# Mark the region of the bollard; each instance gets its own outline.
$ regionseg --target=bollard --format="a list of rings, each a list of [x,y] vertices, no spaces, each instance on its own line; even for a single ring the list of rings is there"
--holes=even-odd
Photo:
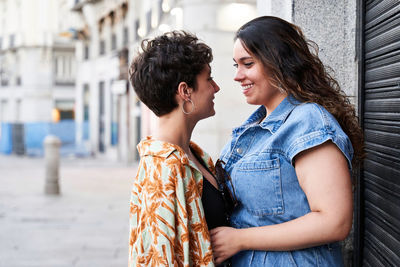
[[[59,184],[59,150],[61,143],[58,137],[50,135],[45,138],[44,142],[45,164],[45,171],[46,175],[45,180],[45,194],[57,195],[60,193]]]

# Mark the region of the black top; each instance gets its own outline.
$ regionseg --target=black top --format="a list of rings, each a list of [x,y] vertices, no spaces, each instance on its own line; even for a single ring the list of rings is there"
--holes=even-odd
[[[230,196],[228,192],[220,190],[215,187],[203,176],[203,185],[202,202],[205,215],[206,222],[209,230],[217,227],[224,226],[229,226],[229,218],[230,214],[228,214],[225,204],[224,200],[223,195]],[[204,168],[211,173],[204,162],[193,150],[192,152],[197,159]],[[231,262],[229,258],[222,263],[215,267],[231,267]]]
[[[229,193],[221,191],[215,187],[203,176],[203,185],[202,202],[205,215],[206,222],[209,230],[221,226],[229,226],[229,215],[226,208],[223,196],[223,193],[227,193],[226,196],[229,196]],[[200,163],[207,171],[211,173],[203,160],[192,150],[193,155],[195,156]]]
[[[202,202],[205,215],[206,222],[209,230],[221,226],[229,226],[229,220],[227,215],[223,198],[221,191],[216,188],[203,176],[203,187]],[[231,267],[231,262],[229,258],[222,263],[215,267]]]
[[[202,202],[206,219],[207,225],[210,230],[217,227],[222,226],[228,226],[229,224],[226,214],[225,206],[221,191],[216,188],[203,176],[203,187]]]

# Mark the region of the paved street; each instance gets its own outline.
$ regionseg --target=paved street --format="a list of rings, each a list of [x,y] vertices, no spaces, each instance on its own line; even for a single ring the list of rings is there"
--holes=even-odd
[[[61,194],[57,196],[44,195],[45,170],[44,158],[32,158],[0,155],[0,267],[68,267],[72,266],[87,267],[112,267],[127,266],[128,247],[129,196],[131,180],[136,170],[136,163],[131,166],[121,163],[114,163],[104,159],[100,160],[90,159],[61,159],[60,174],[60,184]]]

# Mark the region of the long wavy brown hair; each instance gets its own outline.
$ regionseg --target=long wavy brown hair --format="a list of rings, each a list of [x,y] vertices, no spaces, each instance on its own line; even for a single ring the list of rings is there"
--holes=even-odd
[[[276,17],[268,16],[263,16],[250,21],[242,26],[236,33],[235,38],[240,40],[242,44],[248,52],[260,60],[269,74],[269,78],[272,85],[282,91],[283,90],[300,101],[305,102],[313,102],[322,106],[335,117],[350,139],[354,150],[354,156],[352,160],[352,166],[358,166],[364,156],[364,148],[363,133],[358,121],[354,106],[350,103],[349,99],[341,89],[338,83],[327,71],[327,69],[318,57],[318,47],[314,42],[305,39],[304,35],[299,27],[284,20]]]

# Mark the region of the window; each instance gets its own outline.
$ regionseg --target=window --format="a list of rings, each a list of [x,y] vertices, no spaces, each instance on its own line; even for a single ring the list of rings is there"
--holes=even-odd
[[[89,58],[89,45],[87,44],[84,45],[83,58],[84,60],[88,60]]]
[[[114,146],[118,144],[118,103],[118,99],[117,95],[113,94],[111,94],[111,100],[110,98],[111,106],[111,123],[110,127],[111,131],[111,137],[110,144]]]
[[[0,120],[1,122],[5,120],[6,119],[7,109],[8,108],[7,105],[8,104],[7,100],[3,100],[5,99],[1,100],[0,107]]]
[[[162,0],[158,0],[158,23],[161,23],[162,17],[163,16],[162,3],[163,1]]]
[[[90,97],[89,84],[84,84],[83,87],[83,121],[89,121],[89,109]]]
[[[82,135],[84,140],[88,140],[89,138],[89,119],[90,113],[89,115],[90,103],[90,95],[89,84],[84,84],[83,87],[83,131]]]
[[[117,40],[116,35],[114,32],[111,36],[111,49],[114,50],[115,50],[117,45]]]
[[[8,86],[9,83],[8,76],[6,73],[2,72],[1,74],[0,72],[1,76],[1,86]]]
[[[129,31],[127,27],[124,27],[123,30],[123,46],[127,46],[129,42]]]
[[[22,104],[21,106],[22,101],[21,99],[17,99],[15,103],[15,110],[14,114],[16,122],[20,122],[20,118],[21,108]]]
[[[10,38],[9,41],[9,47],[12,48],[15,46],[15,36],[16,35],[12,34],[8,37]]]
[[[63,70],[62,74],[62,77],[68,77],[68,67],[69,69],[68,64],[69,66],[68,62],[69,63],[67,58],[68,57],[64,56],[62,58],[62,67],[63,65],[62,70]]]
[[[59,120],[73,120],[74,118],[74,101],[70,100],[56,100],[55,103],[55,108],[58,113],[59,117]]]
[[[8,84],[8,76],[7,71],[4,66],[4,64],[0,64],[0,82],[1,86],[7,86]]]
[[[58,59],[56,56],[54,59],[54,73],[57,78],[58,75]]]
[[[54,58],[53,62],[54,80],[55,85],[64,85],[73,86],[75,82],[75,76],[74,78],[75,70],[75,66],[74,55],[70,53],[68,54],[57,54]]]
[[[140,24],[139,20],[137,20],[139,19],[135,20],[134,29],[134,39],[136,42],[139,38],[138,32]]]
[[[105,42],[104,40],[100,40],[99,49],[99,53],[100,55],[104,55],[105,53]]]
[[[150,9],[146,14],[146,33],[147,35],[150,31],[151,27],[151,17],[152,13]]]

